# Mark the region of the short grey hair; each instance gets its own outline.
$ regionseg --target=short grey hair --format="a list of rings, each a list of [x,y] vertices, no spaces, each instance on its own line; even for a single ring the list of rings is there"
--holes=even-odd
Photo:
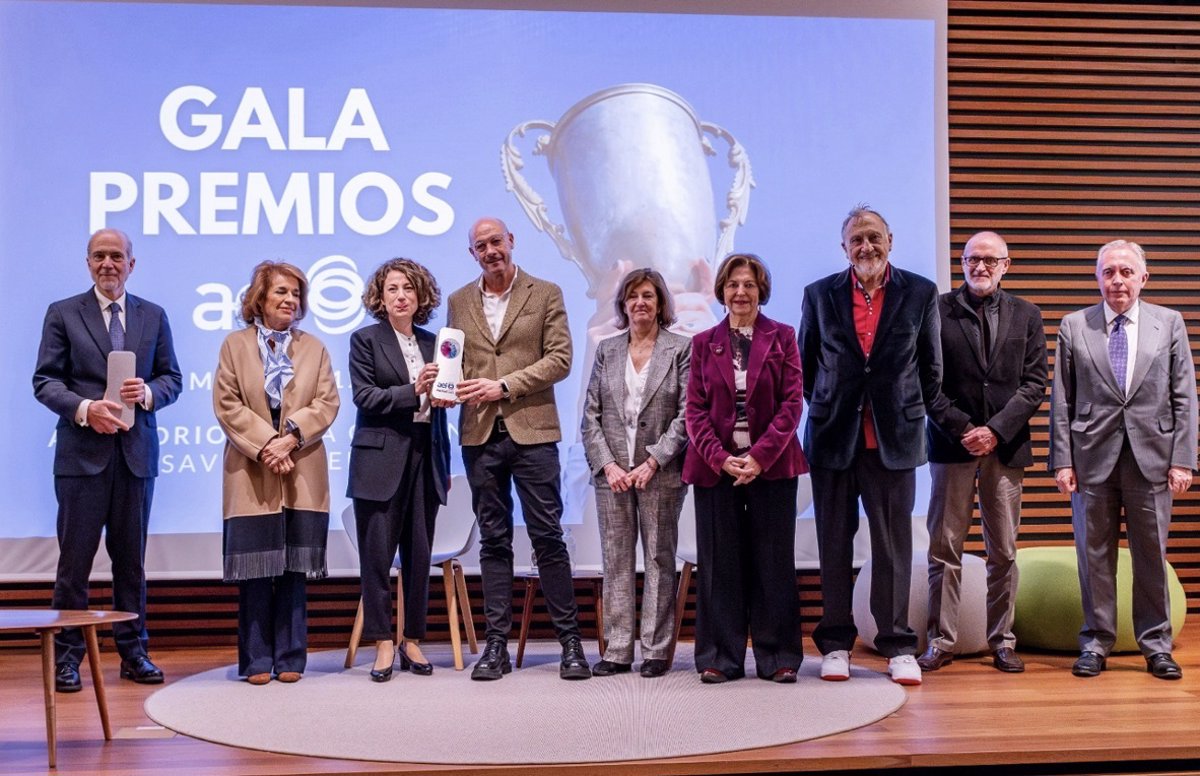
[[[1106,253],[1111,250],[1118,249],[1126,249],[1132,252],[1135,256],[1140,266],[1140,270],[1144,274],[1148,272],[1146,259],[1144,250],[1138,243],[1121,239],[1117,239],[1107,243],[1100,248],[1097,255],[1096,266],[1096,271],[1099,272],[1101,264]]]
[[[847,227],[853,222],[858,220],[867,215],[873,215],[879,219],[883,224],[890,235],[890,226],[884,217],[877,211],[873,209],[866,203],[858,203],[851,209],[841,225],[841,234],[844,235]]]

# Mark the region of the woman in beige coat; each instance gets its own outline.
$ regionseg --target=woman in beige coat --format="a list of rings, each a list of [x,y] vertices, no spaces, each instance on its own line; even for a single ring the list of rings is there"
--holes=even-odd
[[[329,508],[328,468],[322,438],[338,413],[339,399],[328,353],[319,339],[294,327],[307,311],[307,280],[302,272],[291,264],[267,261],[256,266],[240,312],[247,327],[228,336],[221,347],[213,394],[215,416],[227,436],[223,465],[224,579],[239,582],[239,674],[253,684],[267,684],[273,675],[283,682],[298,682],[306,666],[307,632],[306,579],[324,577]]]

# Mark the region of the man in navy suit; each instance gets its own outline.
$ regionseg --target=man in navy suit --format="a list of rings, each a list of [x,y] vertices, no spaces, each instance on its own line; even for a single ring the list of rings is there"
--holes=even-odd
[[[144,550],[159,450],[154,412],[176,401],[183,384],[166,315],[160,307],[126,293],[125,284],[135,265],[130,237],[115,229],[100,229],[89,240],[86,261],[95,286],[81,294],[51,304],[46,313],[33,381],[35,398],[58,415],[54,462],[55,490],[58,502],[57,531],[60,553],[52,604],[54,609],[87,609],[88,581],[102,531],[112,563],[114,609],[137,613],[139,619],[114,625],[114,637],[122,659],[120,675],[139,683],[161,684],[164,674],[148,659],[145,620]],[[81,689],[78,667],[86,649],[79,629],[67,629],[56,635],[56,690],[70,693]],[[120,389],[121,401],[136,408],[132,425],[121,421],[122,404],[105,399],[108,354],[115,350],[131,350],[136,356],[136,376],[125,380]]]
[[[874,645],[889,661],[890,678],[902,685],[921,684],[921,672],[916,662],[917,638],[907,621],[912,557],[912,514],[915,497],[915,469],[926,462],[925,416],[940,393],[941,357],[937,286],[929,280],[891,265],[888,260],[894,237],[882,215],[861,204],[852,209],[842,226],[842,246],[851,267],[810,284],[804,291],[800,343],[808,415],[803,444],[810,464],[823,598],[823,616],[812,637],[823,656],[821,678],[831,681],[848,680],[850,654],[857,632],[851,614],[853,538],[858,529],[860,497],[868,519],[872,552],[870,610],[880,630]]]

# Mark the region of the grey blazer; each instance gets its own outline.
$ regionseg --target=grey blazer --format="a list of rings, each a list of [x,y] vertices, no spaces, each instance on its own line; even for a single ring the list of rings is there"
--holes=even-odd
[[[691,352],[691,338],[660,329],[651,355],[642,405],[637,417],[634,462],[637,466],[653,455],[660,468],[654,479],[664,485],[681,487],[683,452],[687,442],[684,414]],[[601,341],[597,347],[586,395],[582,424],[582,434],[586,458],[598,484],[605,482],[601,471],[607,464],[614,461],[627,469],[627,444],[625,406],[627,394],[625,375],[630,335],[625,332]]]
[[[1140,301],[1137,348],[1129,396],[1123,395],[1112,372],[1108,351],[1103,303],[1064,316],[1059,329],[1051,407],[1050,470],[1073,467],[1080,483],[1103,482],[1113,470],[1126,436],[1142,474],[1151,482],[1165,482],[1169,467],[1195,468],[1197,453],[1197,398],[1194,366],[1184,319],[1177,311]]]

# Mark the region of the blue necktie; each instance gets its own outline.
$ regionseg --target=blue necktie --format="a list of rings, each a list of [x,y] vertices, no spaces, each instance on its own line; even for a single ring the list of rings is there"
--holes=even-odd
[[[112,348],[115,351],[124,350],[125,342],[125,330],[121,323],[119,314],[121,310],[120,304],[113,302],[108,307],[111,314],[110,318],[109,331]]]
[[[1128,319],[1122,314],[1118,314],[1113,320],[1113,329],[1108,341],[1108,349],[1114,376],[1122,395],[1125,393],[1128,356],[1128,339],[1123,326]]]

